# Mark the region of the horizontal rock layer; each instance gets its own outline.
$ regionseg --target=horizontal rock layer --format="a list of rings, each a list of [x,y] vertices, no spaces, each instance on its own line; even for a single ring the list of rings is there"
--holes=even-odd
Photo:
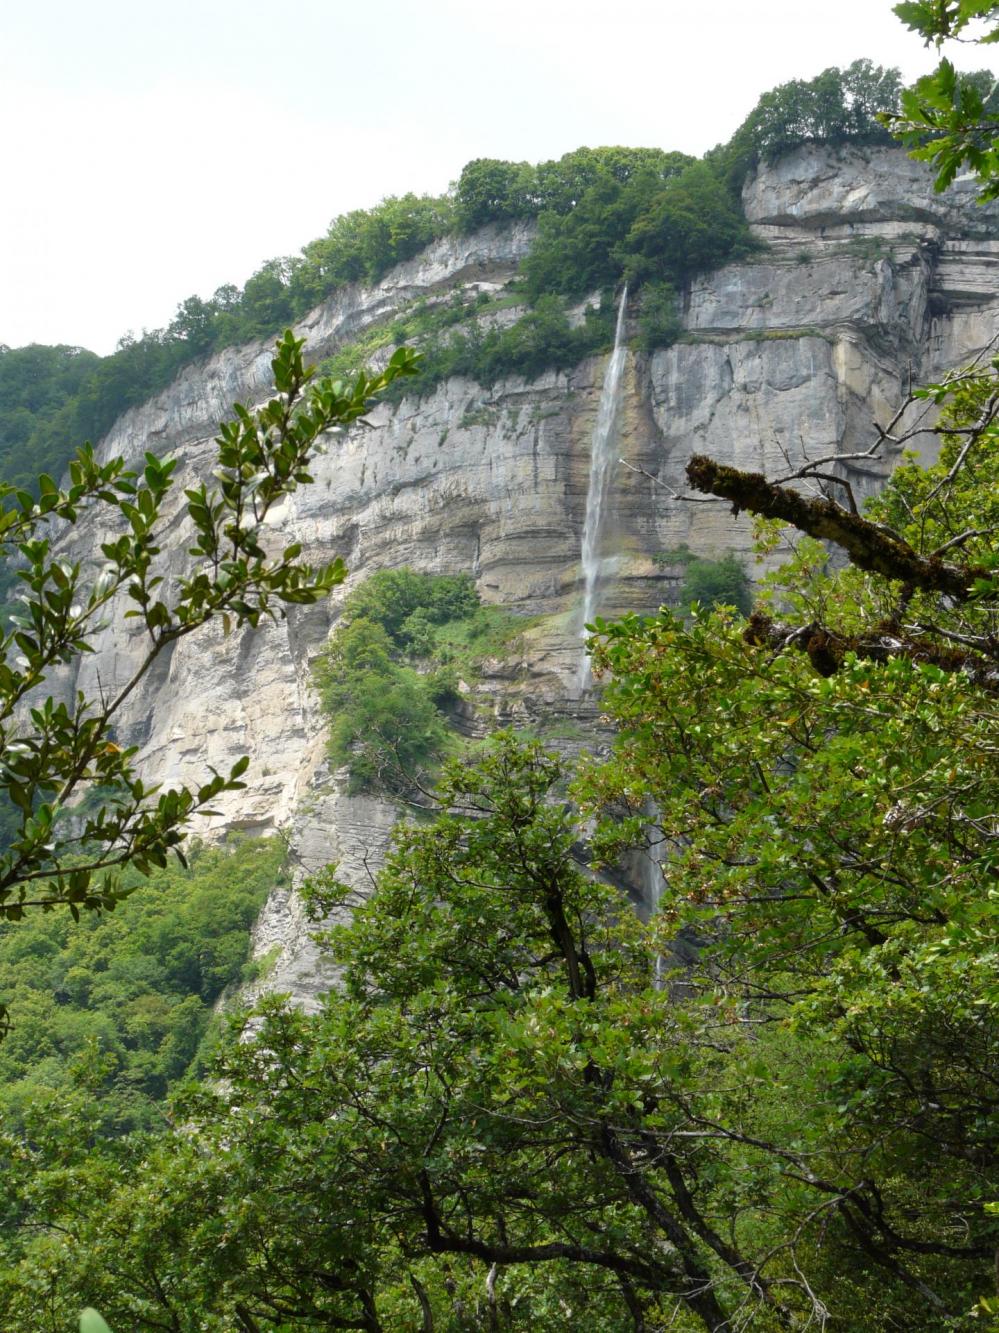
[[[699,553],[749,552],[748,530],[721,505],[682,501],[684,464],[694,451],[775,475],[804,454],[857,451],[872,442],[872,422],[889,419],[910,380],[933,378],[979,353],[995,335],[999,282],[996,211],[978,207],[968,181],[944,197],[933,192],[929,172],[898,151],[808,148],[761,169],[744,190],[747,214],[762,247],[757,255],[697,280],[685,297],[683,338],[668,350],[629,355],[624,377],[620,449],[604,543],[603,611],[652,610],[674,590],[679,571],[660,570],[652,556],[684,541]],[[368,427],[354,430],[316,462],[315,483],[290,497],[277,519],[282,539],[301,541],[311,561],[342,554],[355,581],[385,566],[474,575],[483,598],[545,620],[526,636],[514,666],[480,682],[469,705],[481,730],[494,716],[528,722],[553,714],[591,718],[593,701],[575,699],[580,661],[580,543],[604,358],[594,358],[567,372],[483,386],[457,379],[374,412]],[[340,856],[348,879],[360,884],[382,855],[394,812],[381,801],[348,797],[323,765],[323,726],[309,684],[309,669],[338,615],[342,592],[321,608],[292,609],[285,621],[228,641],[214,625],[157,665],[128,701],[119,723],[123,741],[141,744],[144,767],[158,782],[197,781],[209,765],[223,771],[245,752],[253,758],[247,791],[219,801],[220,815],[202,833],[236,827],[262,833],[286,827],[309,865]],[[313,312],[300,326],[314,357],[324,356],[422,295],[434,300],[462,287],[493,289],[512,278],[532,239],[529,225],[442,241],[371,288],[347,288]],[[260,401],[270,385],[269,348],[257,344],[228,350],[182,373],[170,388],[121,418],[102,445],[103,452],[137,459],[147,447],[177,455],[185,480],[206,471],[214,428],[234,400]],[[330,982],[293,900],[274,898],[259,924],[258,952],[280,954],[269,983],[309,1001]],[[67,685],[90,693],[127,678],[143,645],[117,622]],[[64,543],[75,558],[93,554],[104,535],[85,522]],[[854,472],[861,495],[879,486],[893,459]],[[177,571],[185,544],[177,518],[170,564]]]

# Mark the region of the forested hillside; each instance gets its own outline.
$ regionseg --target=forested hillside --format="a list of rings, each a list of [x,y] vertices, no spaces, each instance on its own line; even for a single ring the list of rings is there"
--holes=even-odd
[[[0,386],[11,409],[3,551],[20,553],[22,599],[0,663],[0,787],[11,809],[0,873],[0,1327],[64,1333],[92,1306],[115,1333],[315,1333],[327,1329],[588,1333],[999,1329],[999,769],[999,365],[991,330],[999,234],[988,210],[939,258],[953,214],[894,199],[899,173],[836,233],[813,173],[749,227],[740,189],[756,165],[779,166],[802,143],[834,154],[901,134],[946,184],[966,165],[984,196],[999,189],[993,80],[941,68],[913,90],[864,61],[768,93],[731,141],[698,161],[657,149],[585,149],[541,165],[475,160],[444,199],[404,197],[338,220],[296,260],[266,264],[246,286],[183,302],[174,323],[98,363],[78,348],[3,350]],[[209,451],[197,418],[183,448],[127,466],[83,452],[59,490],[59,441],[99,432],[190,362],[234,341],[267,337],[341,287],[374,280],[436,239],[529,221],[536,233],[512,280],[379,312],[314,375],[291,332],[278,343],[270,401],[236,411]],[[595,617],[587,646],[595,678],[579,673],[581,585],[619,578],[626,563],[657,611]],[[314,936],[326,971],[291,997],[273,978],[287,930]],[[898,6],[926,38],[961,36],[992,4]],[[227,837],[174,863],[197,814],[214,837],[228,796],[244,801]],[[246,760],[218,761],[254,724],[275,740],[250,791]],[[529,381],[613,346],[621,376],[552,374],[533,397]],[[636,487],[615,528],[599,448]],[[701,287],[683,325],[677,301],[701,276],[739,260],[739,283]],[[913,381],[942,345],[977,348],[974,362]],[[749,514],[756,566],[714,540]],[[487,385],[515,376],[511,395],[448,400],[452,380]],[[774,430],[718,459],[696,447],[735,431]],[[273,824],[287,788],[298,802],[280,840],[238,835]],[[291,780],[269,780],[293,749],[316,751]],[[406,343],[372,379],[354,370]],[[577,552],[604,535],[591,575]],[[43,449],[50,475],[24,490]]]

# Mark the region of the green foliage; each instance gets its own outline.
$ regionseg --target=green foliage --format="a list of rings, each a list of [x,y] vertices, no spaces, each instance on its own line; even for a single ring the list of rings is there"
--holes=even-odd
[[[564,213],[542,212],[539,219],[539,235],[523,267],[529,293],[535,298],[548,291],[579,296],[596,289],[611,288],[626,280],[636,286],[650,279],[679,285],[695,274],[747,253],[752,246],[738,197],[716,165],[663,154],[656,167],[645,161],[626,177],[615,173],[609,164],[596,171],[572,208]]]
[[[284,848],[278,842],[236,841],[230,848],[195,851],[189,871],[177,865],[154,871],[143,888],[112,915],[90,914],[76,925],[63,913],[39,914],[20,924],[0,924],[0,998],[16,1019],[0,1049],[0,1123],[8,1133],[22,1124],[29,1107],[50,1103],[74,1087],[86,1067],[93,1073],[91,1135],[119,1135],[139,1127],[160,1128],[163,1112],[156,1104],[195,1061],[217,998],[242,977],[252,923],[270,889],[283,883]]]
[[[993,815],[999,796],[994,754],[995,587],[962,599],[852,568],[829,575],[825,549],[806,539],[769,589],[783,615],[846,646],[835,670],[820,675],[786,629],[777,651],[726,610],[602,625],[596,661],[613,673],[602,704],[623,730],[612,758],[588,764],[568,803],[565,773],[554,756],[501,734],[475,757],[445,764],[437,819],[402,829],[373,894],[361,903],[327,875],[311,889],[316,912],[352,907],[352,922],[329,933],[344,985],[310,1016],[271,1000],[220,1056],[213,1088],[192,1091],[177,1111],[188,1131],[167,1147],[126,1143],[81,1155],[80,1107],[71,1085],[55,1107],[24,1107],[31,1140],[8,1145],[6,1251],[0,1315],[21,1318],[43,1281],[56,1311],[94,1300],[122,1327],[150,1328],[185,1301],[208,1330],[250,1318],[262,1327],[414,1327],[427,1317],[479,1326],[633,1328],[636,1320],[719,1329],[736,1316],[764,1331],[828,1317],[872,1333],[905,1327],[917,1299],[921,1329],[951,1330],[987,1291],[999,1227],[999,1119],[988,1079],[999,1058]],[[996,568],[997,429],[984,414],[999,366],[926,392],[943,407],[941,463],[928,471],[906,464],[871,512],[879,531],[932,555],[957,532],[968,570]],[[468,622],[469,587],[394,571],[355,597],[359,614],[334,636],[332,675],[379,679],[434,637]],[[610,868],[636,846],[667,848],[660,914],[645,928],[611,888],[575,866],[583,842]],[[687,943],[684,965],[663,976],[678,932]],[[82,1213],[76,1199],[100,1189],[101,1209]],[[893,649],[868,649],[888,621]],[[114,1274],[101,1259],[115,1244]]]
[[[89,1307],[81,1312],[79,1325],[80,1333],[112,1333],[99,1313],[93,1309]]]
[[[404,624],[416,611],[422,611],[430,623],[438,625],[450,620],[461,620],[473,615],[480,605],[473,579],[467,575],[421,575],[408,568],[381,571],[371,576],[350,593],[344,608],[345,617],[351,621],[362,619],[381,626],[396,648],[407,651],[412,647]]]
[[[684,570],[684,579],[678,594],[678,603],[685,608],[695,602],[707,609],[721,605],[733,607],[744,615],[748,615],[752,606],[752,585],[740,560],[732,551],[717,559],[695,556],[685,545],[673,550],[663,552],[654,557],[660,566],[681,565]]]
[[[891,137],[881,118],[897,111],[902,92],[899,70],[874,65],[868,60],[857,60],[844,70],[831,67],[810,81],[793,80],[763,95],[740,131],[756,153],[769,161],[806,142],[841,144],[849,141],[864,143],[891,143]]]
[[[353,921],[330,934],[345,986],[311,1017],[269,1000],[252,1035],[224,1051],[216,1090],[192,1094],[181,1109],[188,1132],[168,1156],[155,1148],[138,1174],[105,1166],[106,1202],[94,1218],[67,1205],[93,1161],[19,1203],[36,1223],[43,1210],[59,1230],[28,1230],[2,1299],[12,1311],[35,1273],[55,1274],[58,1301],[92,1298],[127,1327],[147,1327],[185,1293],[209,1329],[240,1308],[260,1324],[416,1327],[428,1309],[446,1327],[459,1298],[471,1327],[540,1328],[633,1328],[635,1320],[719,1329],[738,1308],[748,1327],[797,1327],[827,1310],[847,1327],[887,1330],[905,1325],[916,1290],[922,1328],[944,1332],[970,1308],[990,1268],[997,1224],[975,1200],[994,1198],[996,1156],[978,1105],[994,1033],[990,968],[951,967],[967,954],[968,937],[947,943],[975,900],[957,880],[941,890],[933,832],[919,826],[909,847],[885,821],[893,777],[871,802],[865,755],[904,755],[906,776],[933,773],[959,731],[973,688],[932,704],[947,734],[928,733],[908,705],[933,700],[919,667],[822,680],[797,656],[761,669],[723,616],[684,627],[669,618],[609,632],[608,651],[623,669],[607,700],[628,727],[619,755],[587,780],[591,810],[619,801],[624,815],[597,832],[607,854],[647,819],[646,795],[659,799],[658,833],[677,828],[664,919],[646,931],[609,888],[574,866],[585,817],[565,804],[565,775],[552,754],[499,735],[477,757],[445,768],[437,820],[401,830],[374,893],[362,904],[327,877],[312,889],[317,912],[352,903]],[[675,993],[655,986],[655,955],[681,920],[698,933],[700,951]],[[869,858],[894,845],[891,881],[877,865],[844,862],[854,831],[877,838]],[[111,1289],[92,1261],[128,1218]],[[967,759],[981,779],[975,736],[947,759],[964,794]],[[840,873],[835,892],[808,887],[834,860]],[[872,736],[871,709],[849,709],[857,687],[881,705]],[[945,899],[958,912],[945,924],[923,919]],[[704,724],[723,698],[725,726]],[[336,1261],[337,1283],[316,1280]]]
[[[121,1102],[95,1115],[95,1094],[125,1061],[128,1086],[157,1091],[184,1065],[161,1034],[165,993],[172,1034],[195,1023],[206,990],[237,969],[237,949],[193,957],[182,925],[121,916],[60,935],[66,921],[45,915],[0,937],[21,950],[4,967],[39,982],[40,1028],[77,1054],[39,1053],[0,1149],[0,1324],[70,1326],[84,1303],[100,1307],[117,1328],[282,1331],[334,1327],[540,1330],[837,1326],[879,1333],[910,1326],[938,1333],[994,1318],[994,1260],[999,1230],[999,1026],[995,726],[999,502],[998,361],[916,393],[940,410],[941,462],[927,471],[907,460],[865,517],[843,510],[837,528],[856,564],[830,573],[825,546],[801,536],[749,624],[727,606],[597,625],[596,665],[611,674],[602,705],[622,730],[613,755],[587,761],[573,788],[556,757],[506,734],[444,766],[437,819],[401,828],[373,892],[361,902],[326,873],[311,888],[313,910],[353,916],[327,933],[344,984],[312,1015],[272,998],[235,1024],[206,1088],[189,1087],[173,1113],[185,1132],[164,1138],[94,1132],[141,1122]],[[502,643],[507,627],[463,579],[433,580],[406,570],[379,575],[353,593],[319,672],[343,757],[362,756],[371,737],[385,741],[367,776],[407,744],[418,765],[435,749],[436,705],[478,651]],[[673,233],[711,251],[700,207],[730,190],[753,151],[746,140],[660,183],[622,229],[625,195],[646,168],[580,154],[572,175],[481,161],[465,180],[468,217],[538,206],[576,222],[564,232],[585,260],[593,237],[621,231],[614,260],[636,280],[663,283],[648,319],[666,321]],[[862,68],[851,84],[822,77],[759,123],[789,143],[799,125],[835,140],[858,102],[860,134],[891,81]],[[663,867],[659,914],[645,927],[579,859],[585,856],[615,880],[638,850]],[[738,602],[745,578],[734,559],[703,561],[672,551],[701,602]],[[927,30],[993,14],[977,0],[900,5]],[[101,924],[120,930],[105,967],[89,966]],[[102,986],[116,1017],[80,1009]],[[536,310],[557,347],[556,305]],[[750,477],[763,511],[778,490]],[[172,959],[189,993],[165,990]]]
[[[639,308],[639,344],[644,351],[649,352],[671,346],[681,334],[683,327],[678,308],[677,292],[671,283],[663,281],[646,283],[641,293]]]
[[[518,296],[464,300],[459,294],[447,302],[429,308],[424,301],[410,311],[369,331],[363,338],[345,346],[320,366],[324,374],[348,374],[377,350],[392,343],[411,342],[421,352],[420,378],[407,386],[400,382],[386,395],[392,400],[415,391],[423,396],[451,377],[467,378],[488,387],[504,376],[519,375],[531,381],[547,369],[569,369],[588,355],[604,350],[613,344],[614,312],[612,306],[588,307],[581,322],[571,325],[564,298],[544,296],[510,327],[495,327],[492,317],[509,305],[525,305]]]
[[[495,608],[482,606],[470,576],[428,575],[405,568],[377,572],[352,591],[345,604],[343,621],[314,668],[323,708],[330,720],[330,755],[336,765],[348,765],[352,792],[378,786],[392,792],[404,791],[438,761],[452,743],[443,710],[453,697],[460,672],[472,677],[482,657],[501,653],[525,622]]]
[[[455,188],[455,197],[457,220],[464,231],[473,231],[490,223],[501,223],[532,215],[537,211],[534,190],[536,170],[526,162],[515,163],[494,159],[474,159],[463,168]]]
[[[352,792],[378,785],[392,791],[402,790],[441,754],[447,739],[447,727],[432,698],[430,681],[413,668],[392,660],[392,640],[381,626],[358,618],[336,633],[327,654],[317,663],[315,674],[324,710],[330,718],[329,752],[335,765],[349,765]]]
[[[56,420],[66,400],[78,393],[100,362],[100,358],[84,349],[73,347],[48,347],[33,345],[19,349],[0,346],[0,477],[22,488],[34,489],[39,472],[60,474],[64,461],[55,449]]]
[[[936,169],[935,188],[942,191],[951,184],[963,166],[969,167],[981,186],[979,198],[984,202],[999,197],[999,135],[995,132],[999,113],[999,91],[991,71],[960,74],[949,60],[943,58],[934,72],[925,76],[902,95],[900,112],[884,117],[886,125],[909,147],[911,157],[932,163]],[[933,14],[920,5],[898,5],[896,12],[907,11],[909,26],[916,27],[927,39],[957,36],[971,18],[987,12],[977,3],[959,15],[955,7],[935,5]],[[999,32],[995,26],[986,40],[994,41]]]
[[[26,1177],[45,1160],[42,1148],[6,1176],[5,1189],[30,1226],[15,1240],[7,1232],[8,1280],[0,1285],[0,1311],[9,1322],[30,1299],[31,1283],[47,1272],[53,1309],[95,1299],[114,1324],[143,1329],[188,1298],[205,1329],[223,1328],[235,1309],[262,1326],[416,1328],[428,1308],[442,1327],[489,1327],[491,1303],[478,1244],[545,1256],[541,1268],[502,1266],[492,1299],[503,1328],[557,1331],[567,1323],[622,1332],[633,1326],[626,1291],[660,1270],[671,1281],[679,1265],[669,1248],[650,1244],[640,1208],[628,1203],[625,1177],[610,1166],[591,1117],[625,1118],[648,1067],[635,1045],[668,1021],[668,1000],[650,989],[637,920],[621,911],[615,894],[576,868],[571,853],[577,831],[560,800],[562,773],[553,757],[505,737],[491,743],[476,766],[450,765],[440,797],[447,816],[402,832],[375,895],[335,941],[347,985],[313,1018],[270,1000],[257,1037],[228,1047],[215,1088],[191,1095],[181,1109],[187,1131],[169,1151],[155,1147],[142,1165],[75,1158],[28,1191]],[[648,1007],[632,1040],[620,1025],[629,993],[645,995]],[[618,1071],[622,1084],[611,1092],[587,1075],[587,1056]],[[103,1181],[101,1208],[88,1213],[72,1203],[96,1178]],[[326,882],[314,890],[319,910],[344,896]],[[98,1256],[120,1235],[113,1273],[102,1272]],[[551,1110],[565,1098],[572,1114],[552,1135]],[[531,1143],[540,1133],[548,1166],[539,1172]],[[572,1271],[586,1262],[585,1282]]]
[[[564,298],[548,294],[539,298],[521,318],[506,328],[484,327],[489,307],[480,308],[456,331],[446,337],[438,336],[420,344],[424,358],[417,390],[423,394],[452,376],[461,376],[489,387],[504,376],[517,375],[531,381],[547,370],[563,370],[575,366],[586,356],[606,349],[613,344],[614,314],[610,305],[602,303],[599,309],[588,307],[581,322],[573,326],[570,322]]]
[[[431,302],[426,298],[420,298],[385,321],[374,324],[357,340],[343,345],[330,357],[321,362],[319,368],[322,374],[335,378],[350,377],[377,352],[389,346],[409,343],[419,347],[423,354],[418,385],[421,389],[426,379],[428,358],[432,358],[443,331],[463,322],[472,321],[483,306],[492,304],[485,294],[472,300],[466,299],[462,291],[456,291],[448,299]],[[410,384],[410,392],[418,386]]]
[[[982,1100],[981,1072],[999,1061],[999,998],[993,966],[999,948],[991,827],[982,817],[999,799],[993,753],[995,581],[981,572],[996,569],[997,432],[984,409],[994,396],[999,364],[921,392],[942,407],[942,460],[932,469],[904,464],[868,514],[895,543],[927,557],[926,585],[909,586],[854,568],[829,575],[825,548],[807,539],[771,582],[769,604],[786,619],[779,627],[760,615],[748,627],[725,611],[701,611],[686,624],[668,614],[604,626],[594,661],[612,674],[602,704],[624,729],[615,762],[589,774],[585,799],[606,817],[594,840],[598,854],[613,859],[656,811],[652,836],[664,849],[669,872],[662,891],[663,941],[680,932],[700,940],[699,955],[683,979],[689,1020],[736,1006],[732,1020],[760,1024],[767,1079],[781,1087],[778,1107],[753,1094],[715,1113],[714,1124],[788,1163],[808,1164],[795,1189],[762,1184],[786,1219],[780,1233],[760,1217],[751,1231],[785,1238],[825,1196],[855,1201],[838,1207],[839,1223],[807,1242],[809,1281],[841,1319],[872,1330],[903,1324],[915,1288],[924,1328],[952,1327],[985,1288],[997,1227],[983,1203],[995,1196],[999,1117],[991,1092]],[[957,581],[980,588],[978,597],[942,596],[931,582],[959,550]],[[960,1244],[951,1230],[957,1212],[969,1222]],[[857,1242],[879,1276],[865,1278]],[[737,1001],[727,979],[741,978]]]
[[[617,252],[625,279],[637,285],[652,278],[680,285],[699,273],[710,271],[749,253],[754,247],[741,207],[741,201],[711,162],[692,163],[647,201],[636,215]]]

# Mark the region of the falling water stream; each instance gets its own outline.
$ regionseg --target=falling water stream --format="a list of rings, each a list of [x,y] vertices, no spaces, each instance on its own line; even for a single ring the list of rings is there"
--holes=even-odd
[[[626,285],[622,292],[618,309],[613,350],[605,371],[595,428],[592,436],[588,493],[582,540],[581,560],[584,583],[583,612],[583,651],[579,677],[579,691],[582,696],[592,688],[592,667],[585,646],[587,636],[586,625],[592,622],[596,611],[596,599],[602,571],[603,530],[607,511],[612,471],[618,456],[618,433],[623,373],[626,354],[624,339],[627,293]],[[658,911],[664,882],[663,874],[664,844],[654,836],[656,831],[653,822],[650,826],[650,846],[644,873],[644,895],[648,914],[653,917]],[[665,960],[657,955],[654,961],[653,984],[658,988],[664,984]]]
[[[648,832],[650,841],[644,872],[644,894],[645,904],[650,921],[658,914],[664,886],[665,841],[661,837],[655,821],[659,818],[658,808],[653,804]],[[661,954],[656,954],[653,966],[653,983],[656,989],[662,989],[667,964]]]
[[[605,372],[599,405],[597,421],[592,438],[589,481],[581,554],[584,583],[583,614],[583,633],[584,647],[579,679],[580,694],[586,692],[592,685],[592,672],[589,655],[585,652],[586,625],[592,621],[596,610],[596,597],[601,571],[601,546],[611,473],[617,457],[617,439],[622,377],[626,353],[623,339],[627,296],[626,285],[622,292],[618,310],[613,351]]]

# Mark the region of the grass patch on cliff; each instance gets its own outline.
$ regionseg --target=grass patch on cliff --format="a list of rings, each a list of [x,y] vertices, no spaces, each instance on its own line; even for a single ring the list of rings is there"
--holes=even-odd
[[[443,663],[456,669],[465,677],[476,677],[484,660],[488,658],[504,658],[508,653],[513,639],[518,637],[533,624],[533,620],[514,615],[501,607],[480,605],[473,615],[462,620],[449,621],[440,626],[435,636],[434,655]]]
[[[386,319],[381,320],[318,364],[320,374],[336,379],[350,379],[374,356],[384,349],[407,344],[422,348],[435,343],[445,331],[459,324],[475,320],[478,313],[485,309],[505,308],[510,302],[492,300],[487,293],[469,293],[458,289],[446,300],[417,299]]]
[[[542,295],[530,309],[520,294],[495,296],[457,292],[449,301],[433,303],[419,301],[402,314],[379,324],[319,364],[322,374],[348,380],[373,356],[386,347],[409,344],[424,353],[419,378],[405,386],[395,385],[383,397],[391,402],[415,394],[424,396],[450,377],[463,377],[489,388],[503,377],[516,375],[530,382],[546,371],[570,369],[587,356],[609,350],[613,343],[615,315],[613,300],[587,307],[582,321],[572,322],[566,297],[555,294]],[[504,310],[524,307],[524,314],[512,324],[501,325],[495,318]]]
[[[356,588],[347,599],[343,619],[314,667],[314,677],[330,727],[329,752],[332,763],[349,771],[349,791],[380,790],[399,795],[431,776],[436,764],[459,743],[446,718],[459,695],[459,681],[473,679],[484,659],[503,656],[529,623],[499,607],[483,606],[470,576],[421,574],[407,568],[377,572]]]

